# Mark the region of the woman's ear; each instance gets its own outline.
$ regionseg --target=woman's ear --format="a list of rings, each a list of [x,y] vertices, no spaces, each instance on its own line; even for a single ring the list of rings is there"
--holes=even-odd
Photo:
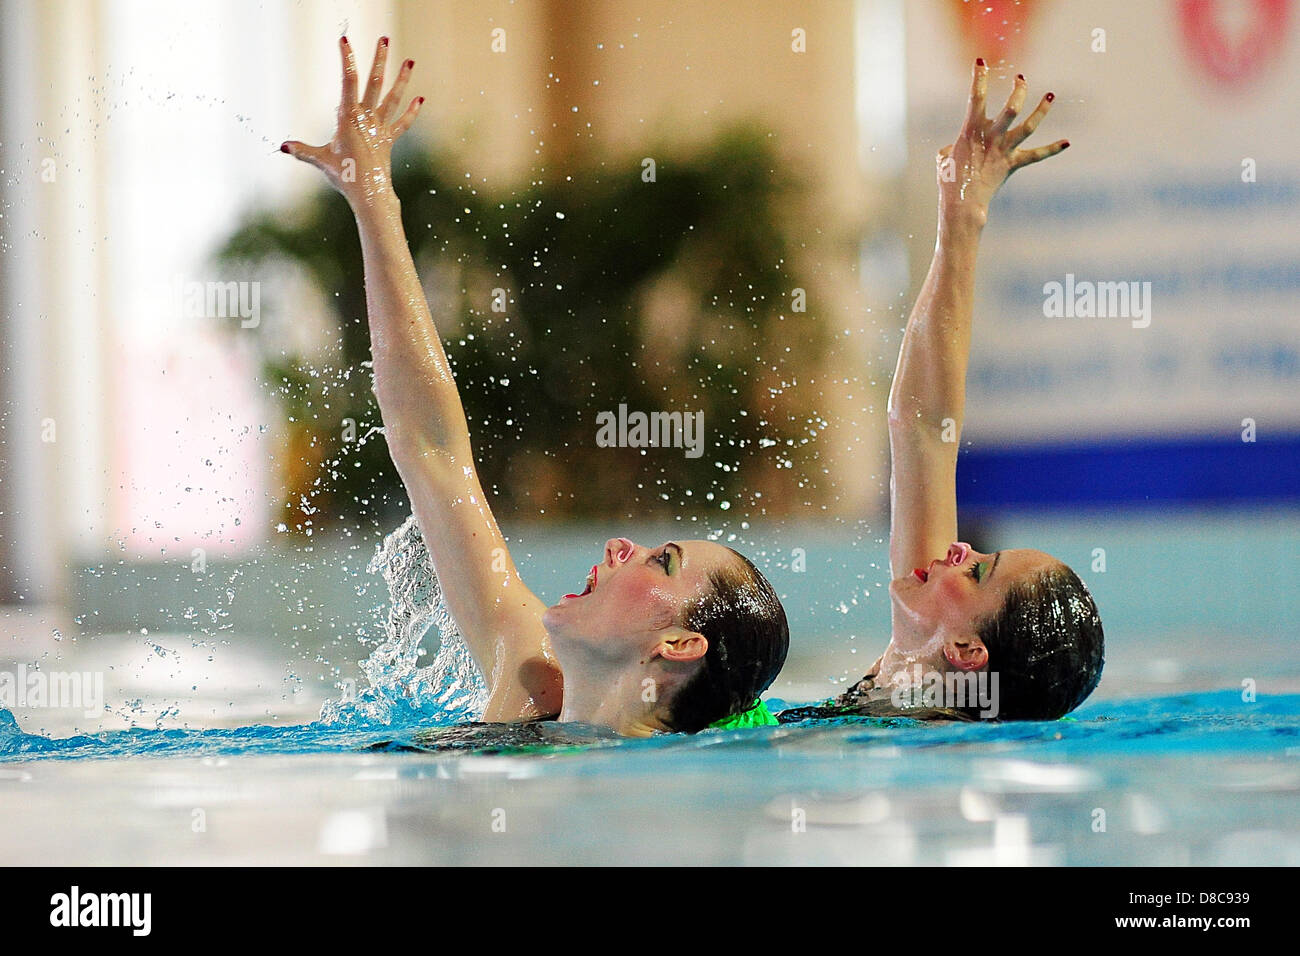
[[[978,636],[970,634],[961,636],[951,635],[945,638],[944,655],[949,664],[963,671],[974,671],[984,666],[988,661],[988,650]]]
[[[707,639],[697,632],[683,630],[667,633],[651,655],[652,660],[656,655],[668,661],[687,663],[701,659],[706,655],[709,645]]]

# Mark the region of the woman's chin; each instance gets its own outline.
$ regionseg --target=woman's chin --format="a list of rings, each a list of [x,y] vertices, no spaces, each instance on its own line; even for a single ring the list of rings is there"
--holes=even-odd
[[[582,596],[565,595],[559,602],[546,608],[542,615],[542,622],[545,628],[554,636],[567,634],[576,630],[575,626],[582,618],[582,612],[577,605]]]
[[[541,616],[541,620],[544,627],[553,637],[558,630],[564,630],[561,626],[566,617],[566,609],[563,601],[546,608]]]

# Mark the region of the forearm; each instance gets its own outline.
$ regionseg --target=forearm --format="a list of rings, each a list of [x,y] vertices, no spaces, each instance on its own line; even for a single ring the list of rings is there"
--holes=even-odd
[[[964,421],[966,378],[971,338],[978,244],[993,197],[1011,172],[1061,151],[1069,144],[1064,141],[1026,151],[1018,148],[1050,108],[1052,94],[1046,94],[1035,111],[1018,127],[1011,127],[1025,99],[1025,80],[1019,75],[1004,109],[991,121],[986,115],[985,102],[988,68],[982,60],[975,61],[966,119],[954,143],[938,151],[939,228],[934,256],[906,328],[889,396],[888,411],[891,458],[890,501],[891,516],[890,547],[891,574],[897,579],[943,554],[957,536],[956,468],[960,435]]]
[[[520,674],[518,662],[530,660],[529,651],[541,647],[544,635],[539,621],[544,608],[519,577],[473,467],[467,423],[452,373],[428,306],[401,226],[399,202],[391,192],[371,193],[354,207],[361,238],[376,393],[383,417],[390,454],[402,479],[444,589],[445,599],[473,657],[492,690],[492,700],[512,717],[546,689],[531,688]]]
[[[280,149],[318,168],[351,204],[361,241],[375,389],[383,419],[388,449],[409,496],[451,612],[473,657],[493,689],[493,713],[549,713],[559,709],[560,674],[550,663],[546,633],[540,620],[545,607],[521,581],[475,472],[465,413],[402,228],[401,207],[391,183],[391,147],[414,121],[424,97],[415,97],[403,113],[399,108],[414,62],[406,59],[389,93],[381,99],[389,40],[380,38],[363,97],[358,98],[358,82],[352,49],[346,37],[341,37],[342,85],[338,124],[331,142],[317,147],[290,139]]]
[[[981,225],[964,216],[948,216],[941,207],[938,236],[932,262],[905,331],[889,402],[889,430],[891,454],[891,523],[890,546],[891,573],[897,578],[941,554],[958,535],[955,480],[958,444],[964,416],[965,383],[972,324],[975,264]]]
[[[353,205],[361,242],[375,387],[390,450],[400,469],[404,458],[432,451],[453,463],[470,464],[470,448],[467,422],[452,372],[427,303],[401,223],[399,200],[390,187],[373,192]]]
[[[976,262],[983,217],[941,208],[934,256],[906,328],[889,397],[889,420],[893,429],[915,425],[931,436],[938,436],[950,419],[959,433],[964,415],[965,389],[972,325]]]

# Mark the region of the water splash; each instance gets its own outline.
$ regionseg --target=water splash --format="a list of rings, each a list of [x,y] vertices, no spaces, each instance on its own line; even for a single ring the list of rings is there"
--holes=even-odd
[[[373,574],[381,573],[387,583],[390,601],[384,639],[360,666],[368,685],[354,697],[345,694],[343,699],[327,701],[321,708],[320,723],[329,726],[349,726],[359,724],[451,723],[481,718],[487,699],[487,688],[445,603],[441,585],[416,520],[413,515],[385,539],[366,569]],[[440,638],[439,650],[430,666],[418,666],[422,639],[433,630]]]

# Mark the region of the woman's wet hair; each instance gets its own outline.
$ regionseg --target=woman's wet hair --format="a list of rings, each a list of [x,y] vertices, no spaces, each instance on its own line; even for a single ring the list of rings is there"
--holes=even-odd
[[[696,733],[714,722],[749,709],[774,680],[784,664],[789,644],[789,629],[782,603],[768,580],[746,557],[732,550],[736,559],[710,573],[710,590],[686,612],[685,626],[705,637],[709,645],[699,672],[680,688],[669,703],[668,724],[677,732]]]
[[[1082,703],[1098,684],[1104,661],[1103,629],[1096,605],[1086,586],[1070,567],[1063,564],[1026,577],[1012,585],[999,611],[976,622],[975,630],[988,652],[987,673],[998,675],[998,720],[1051,720],[1065,715]],[[967,716],[976,717],[979,707],[967,708]]]
[[[1104,661],[1104,641],[1100,617],[1091,594],[1074,571],[1062,563],[1054,568],[1027,576],[1010,587],[999,611],[974,622],[974,629],[989,654],[985,667],[967,676],[997,675],[997,683],[988,682],[988,693],[996,693],[996,701],[974,699],[968,706],[899,706],[889,697],[874,697],[853,688],[833,701],[786,710],[776,716],[782,724],[811,719],[860,718],[907,718],[915,720],[1052,720],[1067,714],[1087,698],[1099,681]]]

